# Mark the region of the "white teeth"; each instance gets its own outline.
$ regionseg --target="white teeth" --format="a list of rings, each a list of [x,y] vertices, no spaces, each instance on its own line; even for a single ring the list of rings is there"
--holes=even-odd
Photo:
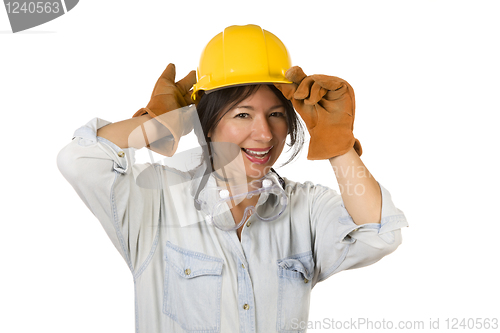
[[[268,149],[270,150],[259,152],[248,149],[243,149],[250,153],[254,155],[264,156],[265,155],[270,151],[272,147],[270,148]]]

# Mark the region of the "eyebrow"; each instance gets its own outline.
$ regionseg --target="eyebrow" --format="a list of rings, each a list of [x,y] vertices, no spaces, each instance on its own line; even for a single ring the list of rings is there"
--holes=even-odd
[[[242,106],[237,106],[233,109],[248,109],[253,111],[255,109],[251,106],[245,105],[240,105]],[[281,105],[276,105],[268,109],[267,111],[269,111],[280,108],[284,107],[284,105],[280,104]]]

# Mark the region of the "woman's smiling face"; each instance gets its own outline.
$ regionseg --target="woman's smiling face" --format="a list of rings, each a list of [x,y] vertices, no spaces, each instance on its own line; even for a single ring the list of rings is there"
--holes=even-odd
[[[233,143],[239,146],[242,152],[246,175],[249,181],[260,178],[267,174],[280,155],[284,147],[288,131],[285,108],[280,100],[270,88],[266,85],[261,85],[253,94],[238,104],[229,111],[224,114],[213,131],[208,134],[212,142],[226,142]]]

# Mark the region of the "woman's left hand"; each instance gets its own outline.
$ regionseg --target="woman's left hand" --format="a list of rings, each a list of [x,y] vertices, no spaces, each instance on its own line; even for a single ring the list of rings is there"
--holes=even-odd
[[[324,75],[315,75],[307,76],[300,67],[295,66],[286,71],[286,78],[294,83],[288,84],[275,84],[285,97],[290,100],[306,124],[311,137],[307,159],[313,160],[326,159],[345,154],[353,147],[361,157],[362,149],[360,143],[354,136],[352,132],[355,113],[355,102],[353,89],[346,81],[337,77]]]

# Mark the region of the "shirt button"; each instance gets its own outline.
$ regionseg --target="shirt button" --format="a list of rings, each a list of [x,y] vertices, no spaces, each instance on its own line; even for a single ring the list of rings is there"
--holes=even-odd
[[[245,267],[244,264],[241,264],[241,266],[244,270]]]
[[[248,310],[249,309],[249,305],[247,304],[246,303],[243,307],[244,310]]]
[[[123,151],[119,151],[121,152],[118,152],[118,156],[120,157],[124,157],[125,153]]]
[[[304,280],[304,283],[308,283],[309,281],[306,277]]]
[[[247,222],[246,226],[249,227],[250,227],[251,223],[250,221],[248,222]]]
[[[189,268],[185,270],[185,274],[188,275],[190,275],[191,271]]]

